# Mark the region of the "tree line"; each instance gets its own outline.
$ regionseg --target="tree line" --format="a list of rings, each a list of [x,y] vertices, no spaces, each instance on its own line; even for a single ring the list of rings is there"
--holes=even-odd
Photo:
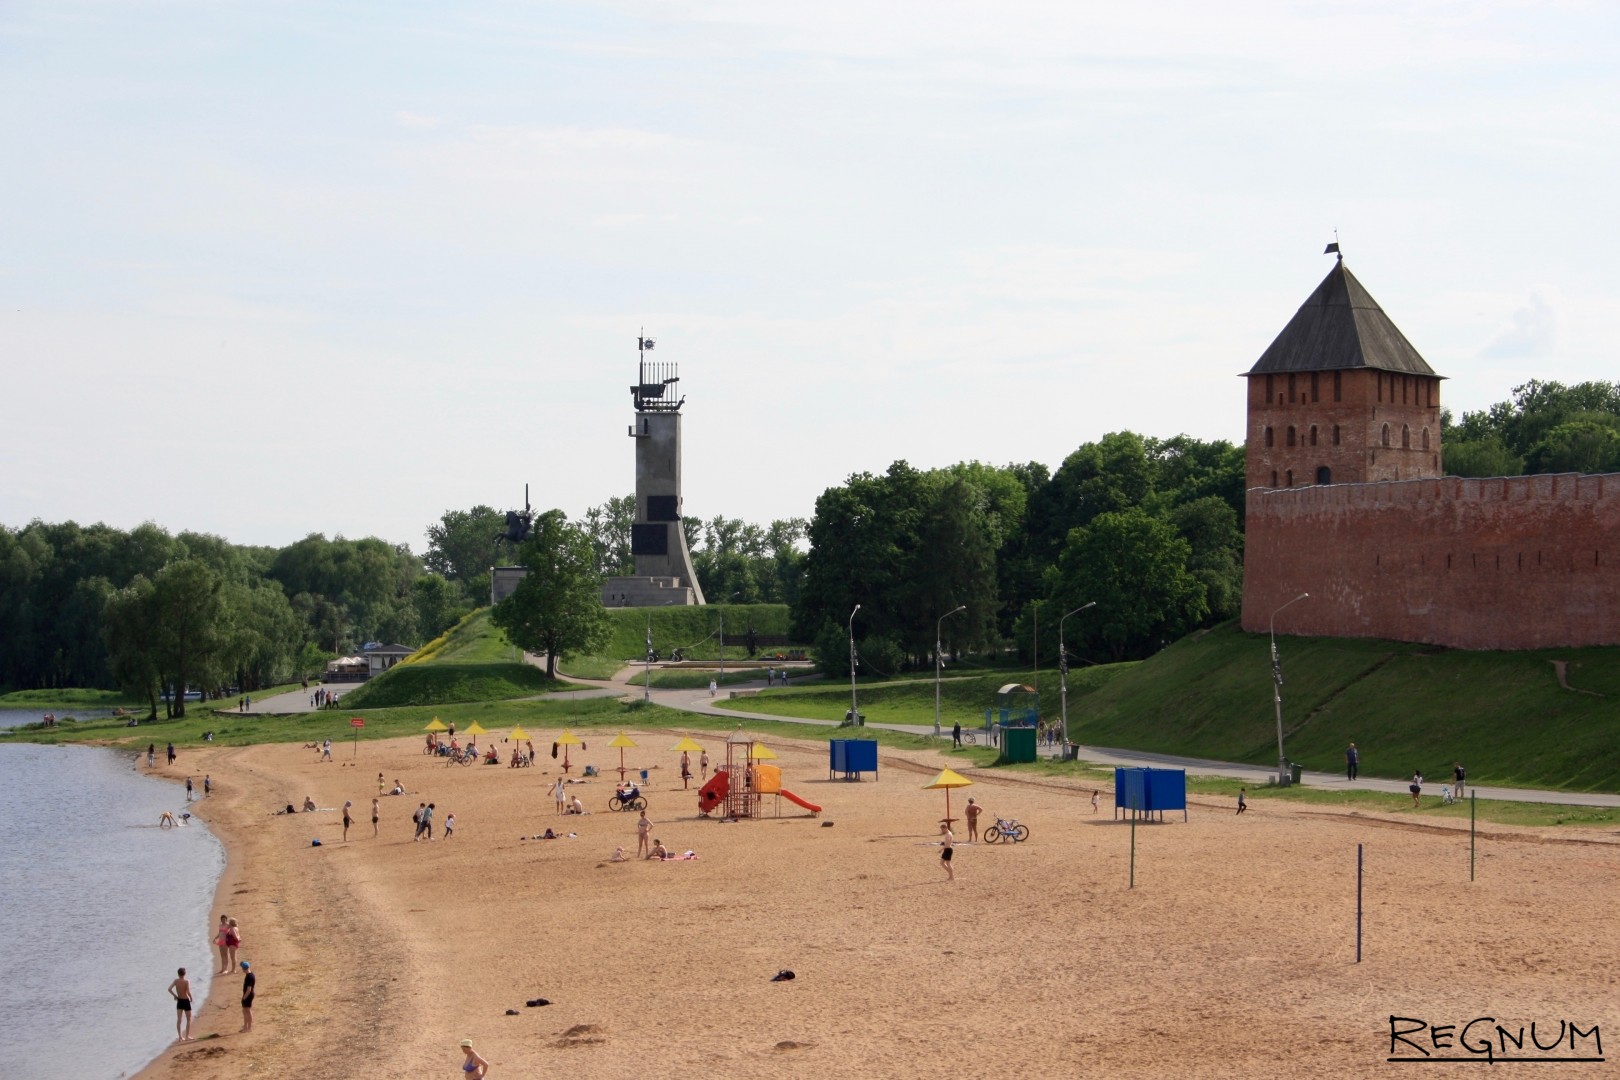
[[[1590,474],[1620,471],[1620,382],[1588,381],[1568,387],[1557,381],[1532,381],[1514,388],[1512,399],[1475,412],[1467,412],[1456,422],[1449,410],[1442,410],[1442,447],[1446,474],[1469,478],[1569,472]]]

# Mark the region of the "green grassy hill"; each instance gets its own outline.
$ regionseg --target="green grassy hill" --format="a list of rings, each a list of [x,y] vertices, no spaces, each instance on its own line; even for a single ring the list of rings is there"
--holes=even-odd
[[[544,670],[524,661],[503,633],[490,624],[488,608],[473,612],[444,635],[428,644],[405,662],[348,693],[343,700],[345,709],[370,709],[500,700],[532,696],[568,687],[545,677]]]
[[[1453,761],[1462,760],[1474,782],[1601,791],[1620,790],[1620,647],[1523,652],[1467,652],[1389,641],[1279,637],[1285,680],[1282,691],[1287,756],[1313,770],[1340,771],[1348,742],[1358,743],[1363,774],[1402,779],[1418,769],[1437,783],[1449,776]],[[1265,764],[1276,761],[1276,735],[1267,637],[1242,632],[1234,622],[1182,640],[1103,686],[1069,714],[1074,739],[1085,743]],[[1560,688],[1554,661],[1566,661],[1569,689]]]

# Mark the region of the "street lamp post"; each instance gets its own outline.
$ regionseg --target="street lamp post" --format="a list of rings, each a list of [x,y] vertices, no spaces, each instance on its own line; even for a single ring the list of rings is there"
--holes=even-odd
[[[1284,749],[1280,688],[1283,682],[1279,656],[1275,640],[1274,624],[1276,615],[1292,604],[1309,597],[1309,592],[1302,593],[1274,610],[1271,614],[1269,622],[1270,646],[1274,687],[1274,705],[1277,733],[1279,760],[1278,786],[1288,786],[1291,782],[1291,776]]]
[[[853,632],[853,622],[855,615],[861,608],[861,604],[856,604],[853,609],[849,618],[849,658],[851,689],[851,707],[849,721],[852,726],[858,725],[859,721],[856,692],[856,663],[857,657]]]
[[[649,607],[647,615],[647,624],[645,650],[645,660],[644,703],[650,703],[650,676],[652,657],[651,614]]]
[[[1065,619],[1097,605],[1092,601],[1064,615],[1060,620],[1060,699],[1063,749],[1066,754],[1069,743],[1067,720],[1067,676],[1068,666],[1066,648],[1063,635]]]
[[[966,610],[966,605],[960,605],[941,616],[936,622],[936,691],[934,735],[937,737],[941,735],[940,702],[940,688],[942,661],[941,626],[944,618]]]

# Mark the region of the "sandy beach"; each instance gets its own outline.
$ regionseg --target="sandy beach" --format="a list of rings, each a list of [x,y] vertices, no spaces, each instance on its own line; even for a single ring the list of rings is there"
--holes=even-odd
[[[408,739],[343,747],[334,763],[291,744],[190,752],[187,767],[212,774],[219,792],[198,808],[230,852],[214,911],[237,917],[259,982],[254,1032],[238,1036],[237,977],[222,977],[196,1020],[200,1041],[172,1047],[141,1080],[459,1076],[459,1039],[471,1037],[498,1077],[870,1076],[1370,1076],[1390,1073],[1392,1015],[1458,1029],[1436,1039],[1429,1028],[1394,1045],[1394,1056],[1478,1056],[1455,1042],[1469,1020],[1473,1045],[1488,1036],[1495,1056],[1593,1056],[1593,1038],[1565,1036],[1554,1051],[1503,1049],[1495,1028],[1535,1024],[1544,1047],[1564,1021],[1620,1039],[1620,935],[1609,904],[1620,888],[1620,834],[1593,830],[1482,829],[1476,882],[1470,883],[1467,828],[1261,802],[1240,818],[1231,799],[1194,797],[1190,817],[1137,828],[1136,888],[1128,888],[1131,829],[1112,818],[1109,789],[1093,816],[1089,784],[969,769],[975,785],[951,795],[956,817],[968,796],[1032,829],[1022,845],[967,844],[959,822],[955,883],[946,883],[936,844],[944,793],[920,789],[946,760],[933,752],[883,752],[878,780],[829,781],[826,741],[771,739],[787,788],[825,809],[818,819],[784,800],[781,817],[725,824],[696,816],[696,790],[681,792],[672,731],[638,733],[627,764],[654,767],[647,793],[656,836],[696,861],[610,863],[615,846],[635,853],[635,815],[607,811],[615,774],[571,786],[592,813],[559,818],[547,789],[559,771],[548,756],[533,768],[447,767]],[[412,843],[411,813],[421,801],[457,818],[454,840]],[[1354,963],[1356,844],[1366,848],[1364,963]],[[381,835],[373,840],[369,817],[379,771],[410,794],[382,799]],[[599,732],[573,763],[618,764]],[[1496,1063],[1492,1076],[1548,1075],[1549,1065]],[[1602,1075],[1613,1063],[1552,1065],[1557,1076]],[[344,844],[338,808],[353,799],[356,824]],[[274,817],[310,795],[323,812]],[[551,841],[521,840],[550,828],[577,836]],[[723,761],[719,739],[696,735]]]

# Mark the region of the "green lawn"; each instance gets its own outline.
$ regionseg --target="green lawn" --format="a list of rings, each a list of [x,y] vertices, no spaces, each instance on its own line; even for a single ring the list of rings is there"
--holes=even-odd
[[[72,708],[110,709],[120,707],[128,709],[147,709],[150,705],[121,691],[69,688],[19,691],[0,695],[0,708],[33,709],[61,711]]]
[[[1400,779],[1419,769],[1427,776],[1448,776],[1454,761],[1461,760],[1476,783],[1603,791],[1620,791],[1620,647],[1527,652],[1466,652],[1388,641],[1284,637],[1278,640],[1285,678],[1282,688],[1286,753],[1308,769],[1335,772],[1343,767],[1343,751],[1351,740],[1358,744],[1363,774]],[[1276,739],[1268,639],[1228,624],[1182,640],[1106,684],[1071,713],[1071,733],[1077,742],[1260,764],[1276,763]],[[1552,662],[1567,660],[1570,685],[1582,691],[1560,689]]]
[[[471,613],[443,636],[423,648],[416,656],[349,692],[344,699],[344,709],[389,708],[403,706],[436,706],[460,702],[495,701],[569,690],[572,686],[547,678],[543,669],[522,660],[516,649],[490,621],[488,608]]]

